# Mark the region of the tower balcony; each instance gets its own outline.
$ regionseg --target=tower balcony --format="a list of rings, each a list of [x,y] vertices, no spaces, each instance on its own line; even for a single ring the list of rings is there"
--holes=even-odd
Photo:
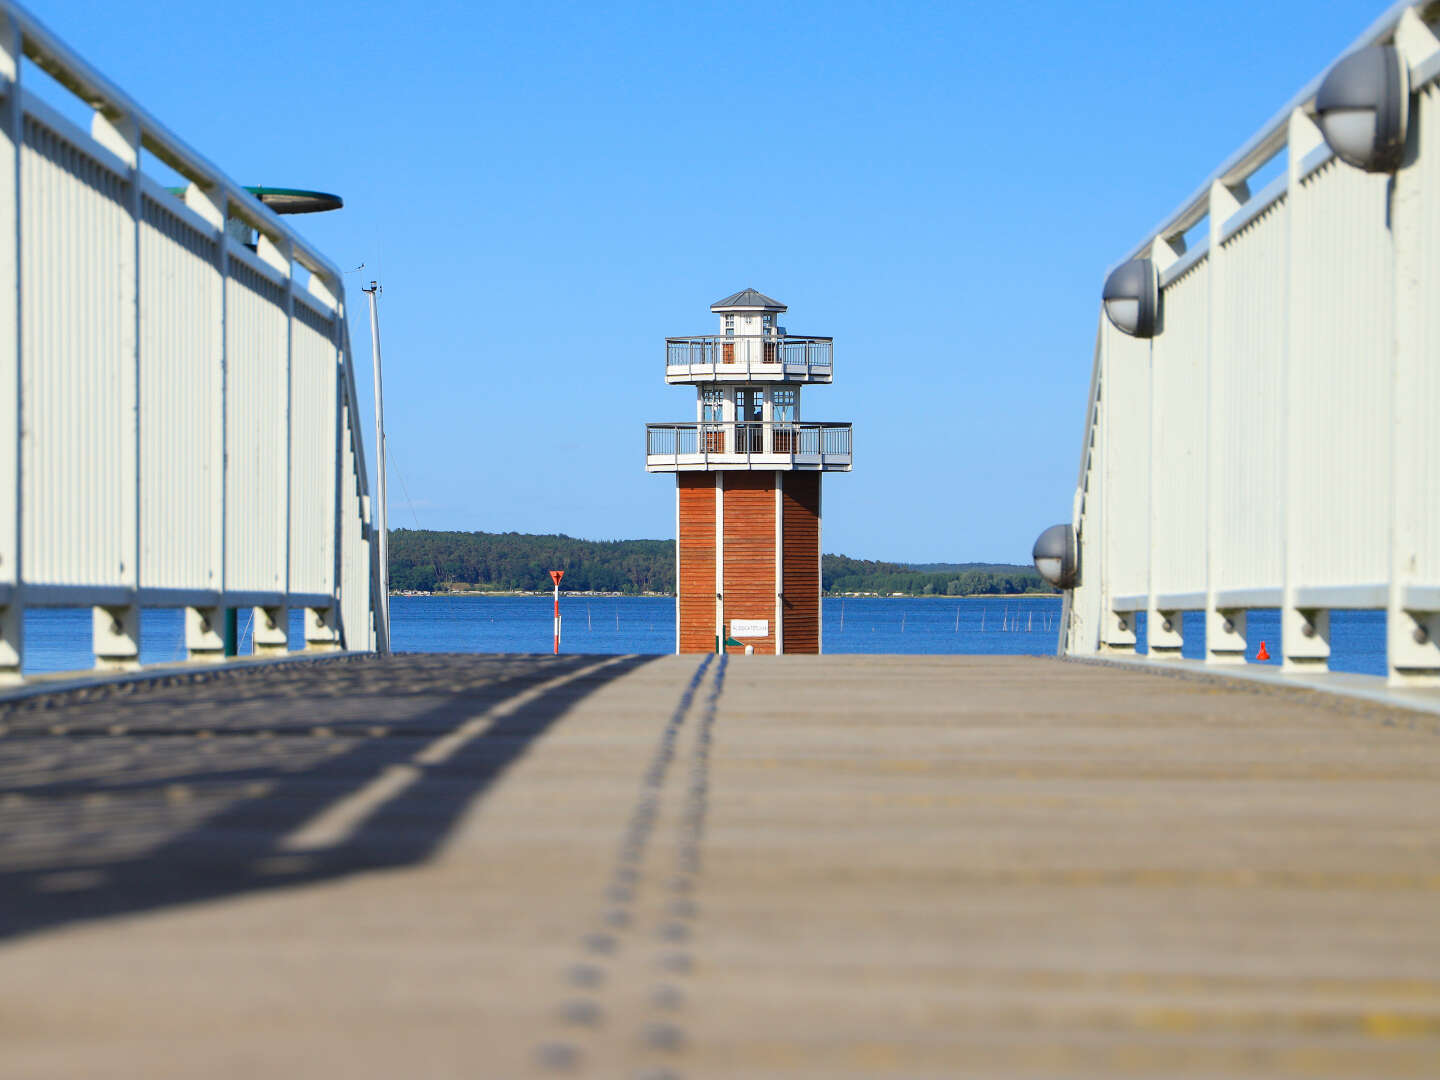
[[[666,381],[672,385],[710,382],[765,382],[828,383],[832,381],[833,337],[802,337],[768,334],[708,335],[666,338]]]
[[[852,466],[852,424],[846,423],[796,422],[675,423],[646,425],[646,467],[648,472],[717,471],[723,470],[850,471]]]

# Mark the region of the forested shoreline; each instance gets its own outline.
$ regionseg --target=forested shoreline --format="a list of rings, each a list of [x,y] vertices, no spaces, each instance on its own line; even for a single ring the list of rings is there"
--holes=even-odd
[[[590,541],[557,534],[490,533],[395,529],[390,533],[390,582],[392,590],[403,592],[539,592],[551,589],[550,569],[564,570],[566,591],[619,593],[627,595],[674,594],[674,542],[670,540]],[[906,564],[855,559],[826,553],[822,558],[822,585],[825,593],[928,595],[1007,595],[1055,592],[1031,567],[1011,564],[963,563]]]

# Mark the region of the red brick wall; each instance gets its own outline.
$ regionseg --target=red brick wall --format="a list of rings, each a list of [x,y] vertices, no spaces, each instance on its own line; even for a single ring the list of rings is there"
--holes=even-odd
[[[819,574],[820,472],[789,472],[783,479],[783,594],[784,615],[783,648],[785,653],[819,653],[820,581]]]
[[[679,500],[679,580],[677,584],[679,599],[679,649],[680,653],[713,652],[715,648],[715,600],[716,586],[715,563],[715,473],[677,473],[677,496]]]

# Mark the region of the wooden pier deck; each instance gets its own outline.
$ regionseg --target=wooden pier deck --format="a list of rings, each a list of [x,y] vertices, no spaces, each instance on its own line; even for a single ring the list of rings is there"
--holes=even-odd
[[[216,672],[36,697],[0,708],[0,1078],[494,1077],[569,1076],[689,1080],[746,1077],[1434,1077],[1440,1074],[1440,719],[1309,694],[1026,657],[501,657],[352,658]]]

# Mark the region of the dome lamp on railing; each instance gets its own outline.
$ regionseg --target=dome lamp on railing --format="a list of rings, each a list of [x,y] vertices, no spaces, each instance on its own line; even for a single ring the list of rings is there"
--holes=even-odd
[[[1032,556],[1036,569],[1045,580],[1058,588],[1069,589],[1076,584],[1078,576],[1078,557],[1074,531],[1067,522],[1049,527],[1041,533],[1034,546]]]
[[[1102,294],[1105,313],[1113,325],[1122,332],[1138,338],[1152,338],[1157,330],[1159,302],[1158,285],[1152,260],[1145,258],[1132,260],[1115,269],[1106,280]]]
[[[1399,166],[1405,146],[1409,107],[1409,76],[1407,64],[1395,47],[1378,45],[1361,49],[1340,60],[1324,78],[1314,98],[1315,118],[1326,141],[1340,159],[1369,173],[1392,172]]]

